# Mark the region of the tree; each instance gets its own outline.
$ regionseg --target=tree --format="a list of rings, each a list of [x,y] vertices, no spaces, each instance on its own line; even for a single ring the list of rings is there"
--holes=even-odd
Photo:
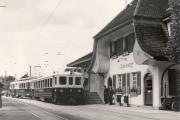
[[[171,35],[170,33],[169,41],[167,42],[167,46],[165,50],[164,51],[165,55],[169,60],[170,61],[176,63],[180,63],[180,21],[179,23],[180,17],[180,0],[169,0],[169,8],[167,10],[168,14],[170,14],[170,23],[171,21],[170,31]]]

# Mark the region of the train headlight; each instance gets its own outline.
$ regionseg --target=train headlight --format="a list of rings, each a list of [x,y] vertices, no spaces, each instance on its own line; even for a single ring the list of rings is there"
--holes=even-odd
[[[72,89],[68,90],[71,92],[72,92]]]
[[[63,89],[60,89],[60,93],[63,93]]]
[[[81,93],[82,92],[81,89],[78,89],[78,93]]]

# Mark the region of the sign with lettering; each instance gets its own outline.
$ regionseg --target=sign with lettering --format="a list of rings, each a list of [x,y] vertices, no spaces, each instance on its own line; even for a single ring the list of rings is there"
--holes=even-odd
[[[134,63],[129,63],[125,64],[120,64],[120,68],[123,68],[121,69],[126,68],[133,68]]]

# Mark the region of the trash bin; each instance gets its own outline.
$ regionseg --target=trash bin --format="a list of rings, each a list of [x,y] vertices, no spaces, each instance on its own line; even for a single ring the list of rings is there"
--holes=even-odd
[[[121,101],[121,96],[123,95],[119,94],[116,94],[117,100],[117,101],[121,107],[122,104]]]

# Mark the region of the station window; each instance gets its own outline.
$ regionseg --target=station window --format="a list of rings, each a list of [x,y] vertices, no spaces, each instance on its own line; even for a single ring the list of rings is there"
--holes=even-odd
[[[81,85],[81,77],[76,77],[75,80],[75,85]]]
[[[62,85],[66,85],[66,77],[59,77],[59,84]]]
[[[138,74],[137,73],[133,73],[132,76],[132,87],[133,89],[137,89],[137,78]]]
[[[118,80],[117,83],[118,81],[117,88],[120,92],[121,90],[122,92],[122,83],[123,75],[118,75],[117,79],[118,77]]]
[[[69,77],[69,85],[73,85],[73,77]]]
[[[127,36],[121,38],[115,41],[112,41],[110,44],[110,55],[113,59],[113,56],[117,56],[124,55],[127,53],[129,53],[133,52],[134,43],[135,43],[134,33],[130,34]]]

